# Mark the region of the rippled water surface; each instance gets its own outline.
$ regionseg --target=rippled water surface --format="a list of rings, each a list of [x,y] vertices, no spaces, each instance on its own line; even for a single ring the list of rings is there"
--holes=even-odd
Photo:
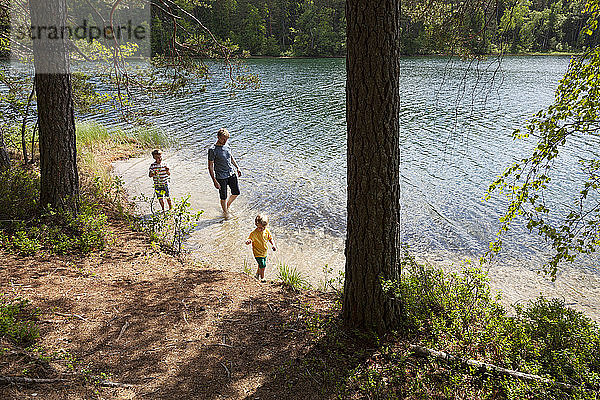
[[[274,265],[281,262],[295,266],[314,282],[321,279],[324,264],[343,269],[343,243],[345,231],[346,183],[345,70],[344,59],[248,60],[248,69],[262,79],[261,89],[241,91],[232,96],[226,85],[226,78],[217,70],[207,86],[207,93],[176,99],[163,99],[147,106],[164,112],[153,121],[177,138],[179,145],[165,155],[171,165],[173,194],[177,197],[189,193],[194,206],[205,210],[204,219],[188,243],[200,258],[240,270],[245,260],[254,268],[253,260],[243,241],[253,227],[252,219],[258,211],[270,214],[272,229],[281,249],[271,255],[267,275],[276,276]],[[496,197],[486,203],[481,200],[492,179],[515,160],[527,154],[533,142],[511,140],[511,131],[522,126],[527,118],[552,102],[555,89],[568,64],[566,57],[512,57],[480,63],[431,57],[402,59],[400,126],[401,167],[402,240],[408,243],[416,254],[433,262],[480,257],[497,230],[505,199]],[[599,309],[589,297],[597,298],[598,278],[595,260],[583,258],[577,267],[566,268],[555,284],[534,273],[542,262],[546,249],[537,237],[517,225],[507,239],[506,251],[489,270],[493,285],[504,290],[511,301],[529,298],[542,292],[563,297],[595,316]],[[220,216],[217,194],[210,181],[206,168],[206,154],[219,127],[227,127],[231,133],[230,145],[244,173],[241,183],[242,195],[234,205],[234,218],[224,222]],[[557,163],[557,178],[562,178],[555,202],[560,209],[572,202],[566,194],[580,173],[576,160],[583,154],[592,153],[598,143],[570,142]],[[118,164],[115,170],[124,177],[130,192],[152,192],[146,171],[151,159],[146,157]]]

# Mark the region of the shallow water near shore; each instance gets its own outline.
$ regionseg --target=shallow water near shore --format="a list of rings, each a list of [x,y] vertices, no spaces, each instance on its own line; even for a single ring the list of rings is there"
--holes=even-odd
[[[195,257],[207,264],[240,272],[246,263],[255,271],[255,262],[245,239],[254,227],[253,220],[258,212],[268,213],[278,250],[269,254],[266,277],[275,280],[279,262],[295,267],[315,286],[322,284],[325,265],[334,269],[334,275],[344,267],[344,247],[346,208],[346,151],[344,79],[344,60],[248,60],[248,69],[261,75],[262,88],[229,95],[225,80],[216,75],[208,84],[206,94],[179,99],[161,99],[150,106],[165,112],[152,121],[177,139],[178,146],[165,152],[164,159],[172,167],[171,190],[174,198],[189,195],[192,206],[205,213],[186,244]],[[502,170],[531,151],[532,141],[513,141],[510,134],[538,110],[550,104],[556,87],[568,64],[568,57],[509,57],[500,62],[475,63],[429,57],[402,59],[401,96],[401,237],[418,259],[456,269],[466,257],[477,261],[493,238],[507,200],[497,196],[486,202],[481,201],[488,186]],[[503,292],[506,303],[524,302],[541,294],[565,299],[566,303],[600,321],[600,277],[597,258],[587,256],[561,269],[555,283],[539,272],[548,253],[547,245],[518,222],[507,236],[503,253],[488,268],[493,289]],[[217,128],[224,126],[230,130],[232,151],[244,173],[240,181],[242,194],[232,205],[233,218],[224,221],[216,192],[206,169],[206,150],[214,141]],[[582,175],[576,160],[594,153],[600,144],[576,140],[567,144],[556,164],[557,197],[552,201],[560,211],[569,207],[573,199],[567,196]],[[122,177],[131,196],[152,194],[151,180],[146,176],[151,156],[115,163],[115,172]]]
[[[186,242],[185,247],[193,259],[211,267],[242,273],[246,264],[254,274],[257,267],[250,248],[244,242],[254,227],[254,217],[256,212],[243,194],[232,204],[232,218],[225,219],[220,208],[217,190],[213,187],[208,173],[195,175],[196,165],[190,161],[186,151],[165,151],[164,156],[172,170],[171,195],[176,200],[188,196],[193,209],[204,211],[199,222]],[[566,304],[584,313],[600,323],[600,276],[593,270],[568,265],[560,271],[555,282],[521,259],[505,258],[486,266],[493,291],[502,293],[503,304],[525,303],[539,295],[562,298]],[[277,269],[280,262],[296,268],[313,287],[322,288],[326,279],[335,278],[344,268],[344,239],[316,229],[306,230],[291,230],[276,219],[270,221],[270,229],[275,239],[277,251],[270,251],[265,275],[267,279],[277,279]],[[123,178],[130,199],[143,194],[152,195],[152,180],[147,178],[147,169],[151,160],[147,156],[114,163],[115,173]],[[419,261],[441,266],[450,271],[459,271],[465,261],[459,254],[449,251],[432,251],[428,253],[414,253]],[[140,213],[151,213],[148,203],[137,201]],[[325,266],[332,268],[332,272],[326,275]],[[243,178],[239,181],[243,190],[245,182]],[[155,211],[160,208],[156,201],[153,206]]]
[[[252,208],[243,192],[232,205],[230,218],[225,219],[219,203],[218,191],[214,187],[208,173],[198,173],[196,163],[191,161],[186,151],[164,151],[163,156],[172,171],[170,189],[171,195],[175,201],[188,195],[193,210],[204,210],[201,219],[185,243],[185,249],[190,252],[193,258],[210,266],[238,272],[243,271],[245,263],[255,273],[256,263],[250,247],[244,244],[254,227],[254,219],[258,211]],[[317,229],[308,231],[292,230],[272,219],[269,226],[275,241],[277,251],[269,250],[267,266],[265,277],[269,279],[277,279],[278,265],[282,263],[297,268],[311,285],[318,287],[324,279],[324,268],[327,264],[337,270],[343,269],[344,261],[343,250],[344,242],[343,238],[329,235]],[[148,160],[146,156],[114,163],[115,173],[123,178],[130,199],[141,195],[152,196],[152,180],[147,178]],[[140,201],[135,202],[142,214],[151,212],[149,203]],[[155,199],[152,209],[156,212],[160,207]],[[242,192],[246,183],[242,175],[240,182]]]

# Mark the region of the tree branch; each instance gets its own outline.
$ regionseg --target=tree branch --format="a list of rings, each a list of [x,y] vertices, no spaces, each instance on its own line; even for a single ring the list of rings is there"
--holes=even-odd
[[[508,369],[491,364],[469,359],[465,359],[451,355],[451,354],[441,351],[434,350],[416,345],[410,345],[409,350],[413,352],[418,356],[431,357],[449,364],[452,363],[458,363],[483,370],[486,372],[498,375],[504,375],[523,380],[540,382],[552,385],[569,391],[585,389],[584,387],[561,382],[557,382],[538,375],[530,374]]]

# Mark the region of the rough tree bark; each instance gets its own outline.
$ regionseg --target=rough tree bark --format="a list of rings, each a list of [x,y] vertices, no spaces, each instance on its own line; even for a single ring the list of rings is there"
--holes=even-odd
[[[345,282],[344,288],[343,317],[347,325],[358,328],[385,331],[395,326],[398,318],[398,305],[384,295],[379,278],[394,279],[399,278],[399,110],[400,0],[346,0],[347,33],[347,60],[346,111],[348,142],[347,156],[348,200]]]
[[[77,212],[79,207],[79,180],[77,171],[74,111],[69,63],[69,55],[66,41],[61,38],[49,37],[50,29],[37,30],[38,27],[43,28],[57,27],[59,30],[66,25],[67,9],[65,0],[29,0],[32,25],[41,36],[46,36],[47,40],[33,40],[34,65],[35,69],[35,82],[38,110],[41,185],[40,190],[40,203],[42,207],[50,206]]]

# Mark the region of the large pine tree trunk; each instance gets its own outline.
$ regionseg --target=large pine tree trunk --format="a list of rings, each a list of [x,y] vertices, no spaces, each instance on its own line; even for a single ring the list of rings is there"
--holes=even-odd
[[[399,104],[400,0],[347,0],[346,7],[347,29],[347,60],[346,111],[348,142],[347,156],[348,202],[345,284],[344,288],[343,317],[348,326],[383,331],[392,328],[398,320],[398,305],[383,294],[379,278],[394,279],[399,278]]]
[[[79,201],[79,182],[76,161],[76,151],[74,111],[67,45],[65,40],[53,38],[47,40],[33,40],[34,63],[38,113],[41,181],[40,196],[40,205],[66,209],[77,212]],[[60,29],[66,25],[67,10],[65,0],[30,0],[31,21],[33,27],[56,27]],[[40,33],[48,35],[47,30]]]

